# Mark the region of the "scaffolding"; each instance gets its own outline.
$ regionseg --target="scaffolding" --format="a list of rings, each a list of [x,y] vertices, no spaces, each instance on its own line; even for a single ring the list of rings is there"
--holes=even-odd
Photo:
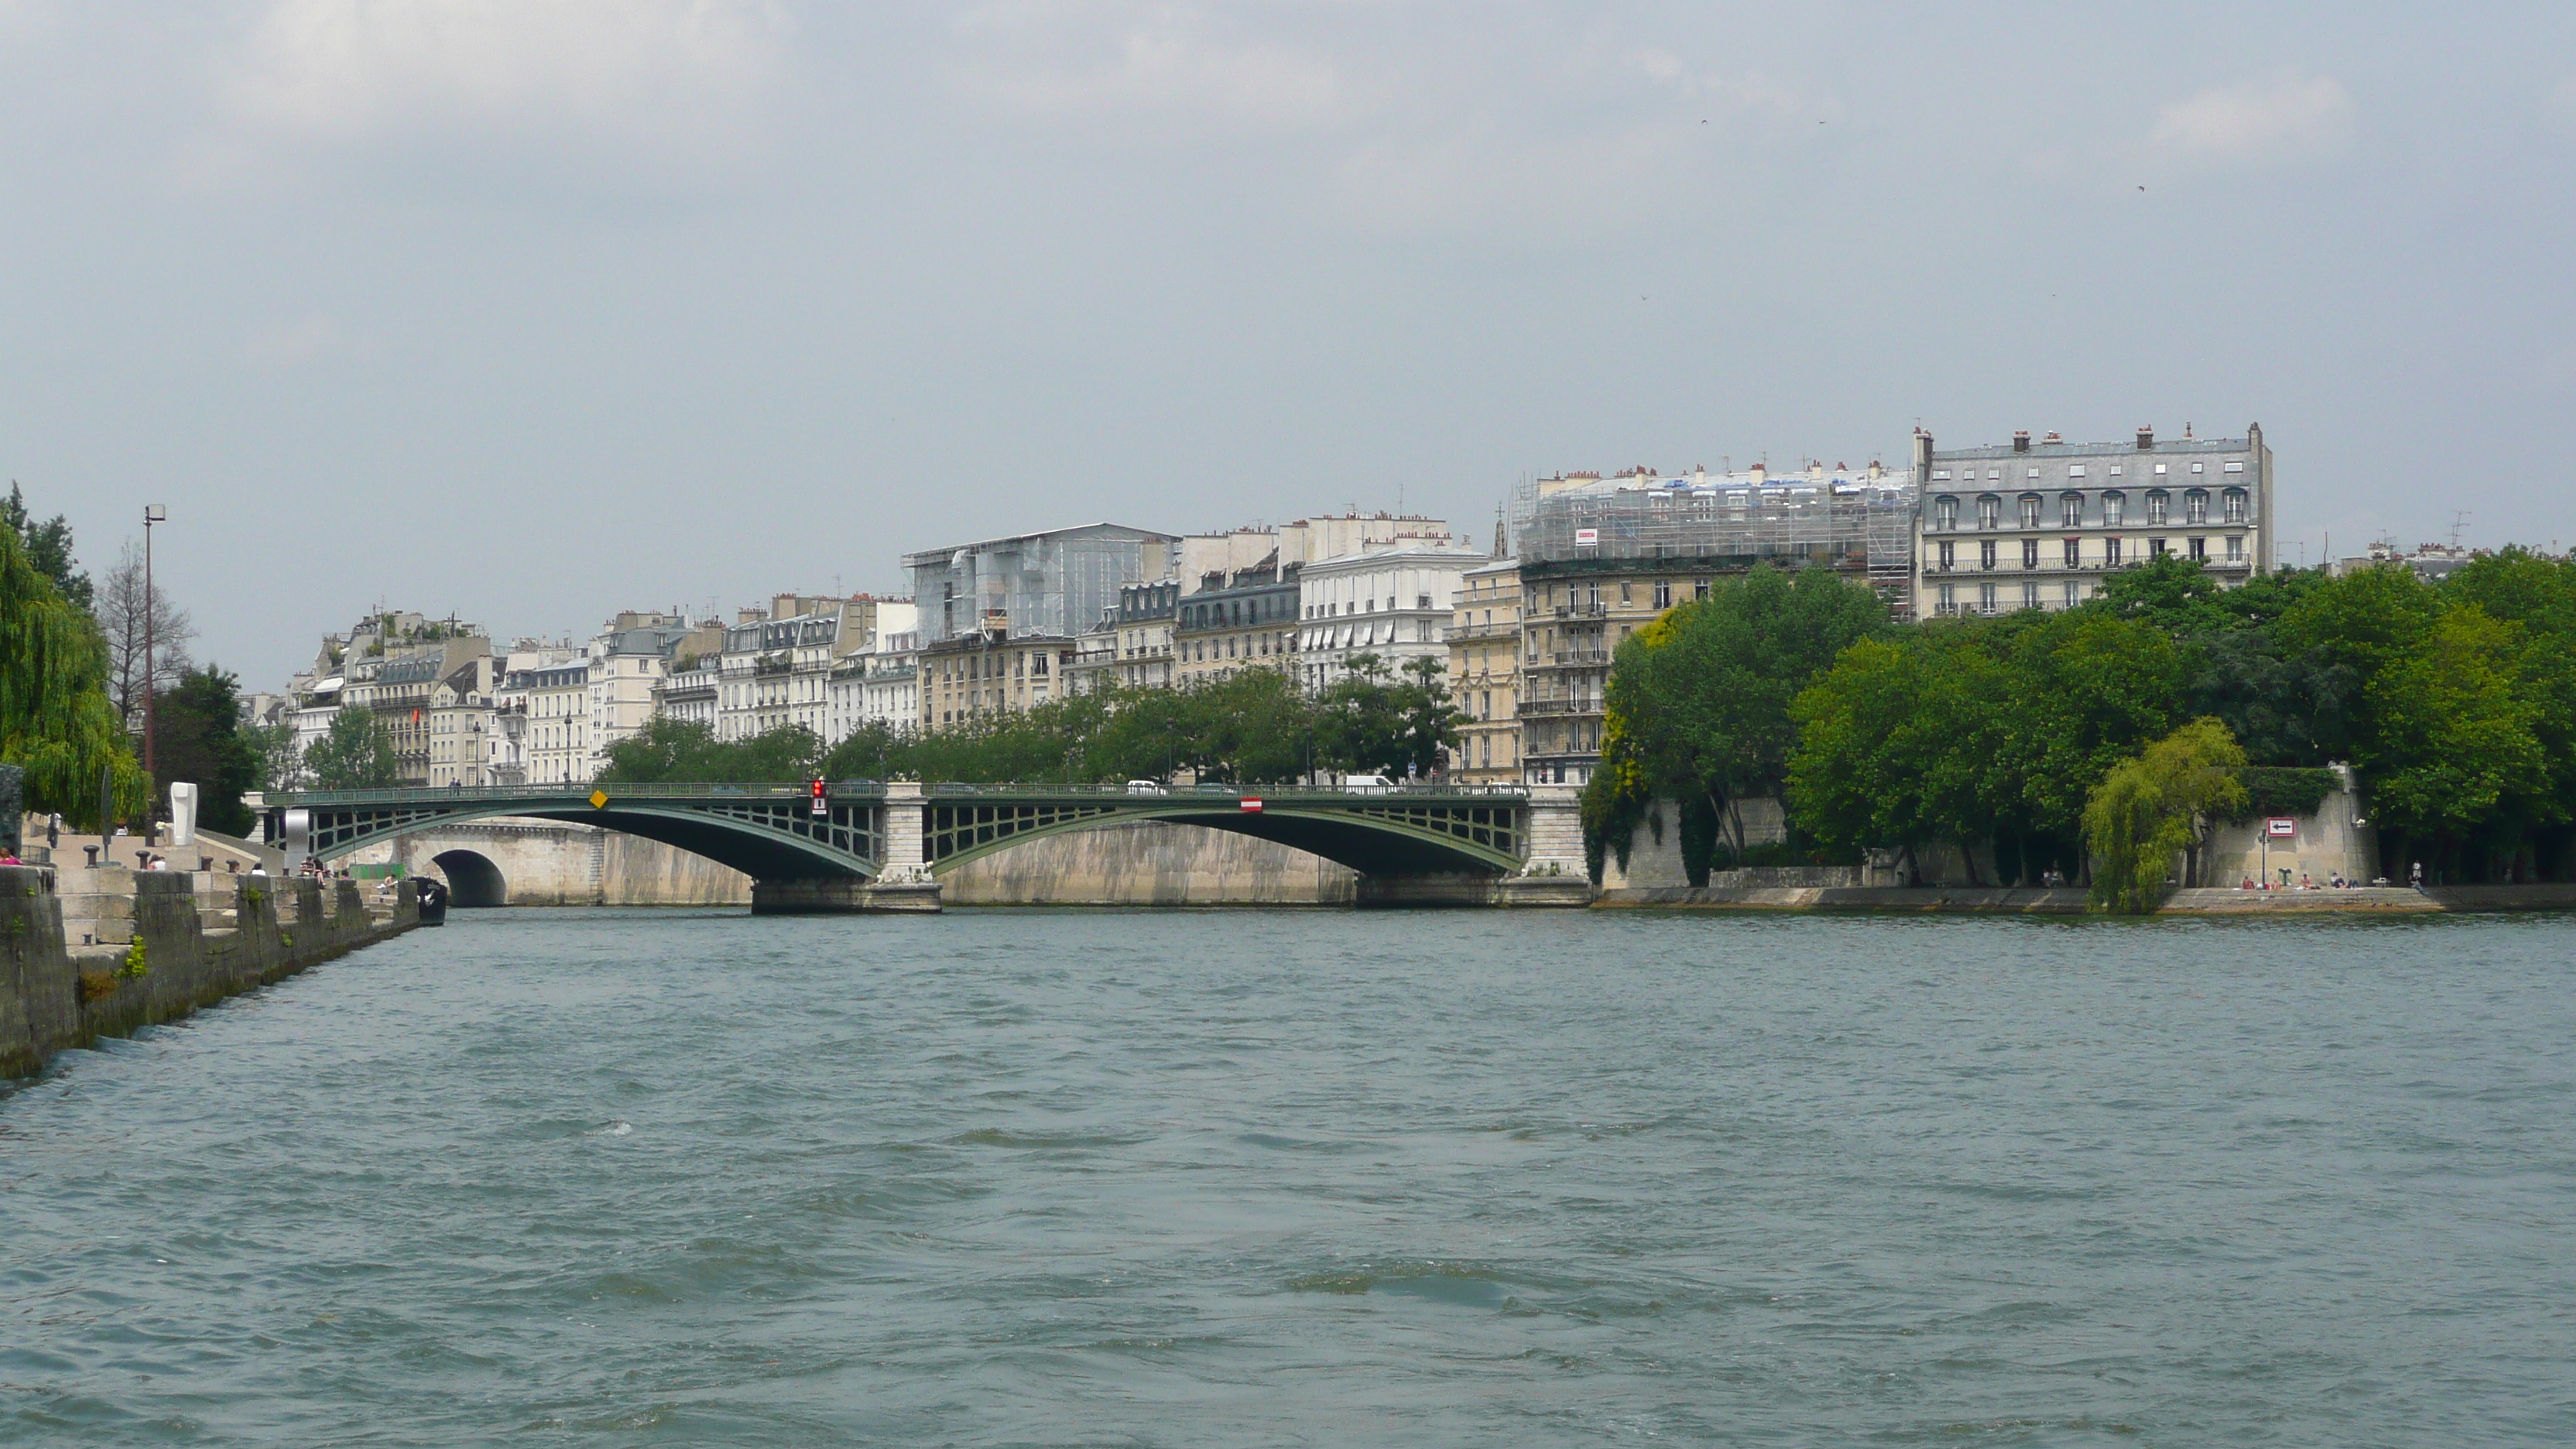
[[[1582,475],[1525,481],[1512,500],[1515,554],[1524,561],[1557,563],[1602,560],[1700,560],[1717,567],[1746,567],[1764,559],[1795,567],[1812,561],[1864,573],[1881,590],[1902,590],[1910,579],[1917,492],[1910,473],[1875,470],[1828,473],[1818,468],[1780,478],[1760,470],[1731,474],[1694,473],[1667,478],[1639,472],[1603,479]]]

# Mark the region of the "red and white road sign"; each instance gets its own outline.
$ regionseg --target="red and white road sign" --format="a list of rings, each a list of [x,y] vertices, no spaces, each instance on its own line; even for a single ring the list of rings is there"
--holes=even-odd
[[[1240,808],[1243,812],[1258,813],[1264,810],[1264,801],[1258,797],[1242,797],[1239,802]]]

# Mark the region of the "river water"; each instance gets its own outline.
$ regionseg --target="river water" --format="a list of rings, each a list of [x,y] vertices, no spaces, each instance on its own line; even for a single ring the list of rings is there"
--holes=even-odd
[[[2141,923],[1462,912],[957,912],[941,918],[752,919],[718,912],[474,911],[171,1026],[74,1054],[0,1101],[0,1442],[34,1444],[1568,1444],[2535,1444],[2576,1442],[2576,922],[2563,918]]]

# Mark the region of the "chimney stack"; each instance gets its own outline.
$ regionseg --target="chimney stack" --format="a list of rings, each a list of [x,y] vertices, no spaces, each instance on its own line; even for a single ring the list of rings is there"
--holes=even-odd
[[[2013,450],[2017,453],[2025,453],[2029,451],[2030,445],[2030,435],[2027,430],[2017,430],[2013,436]]]
[[[2137,430],[2136,439],[2137,450],[2141,452],[2152,451],[2154,447],[2154,434],[2151,426],[2142,426]]]

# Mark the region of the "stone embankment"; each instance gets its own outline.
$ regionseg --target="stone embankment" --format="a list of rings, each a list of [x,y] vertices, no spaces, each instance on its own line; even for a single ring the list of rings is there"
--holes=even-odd
[[[1596,906],[1754,911],[1836,911],[2080,915],[2087,911],[2087,893],[2079,888],[2037,889],[1946,887],[1773,886],[1617,888],[1599,893]],[[2272,891],[2193,889],[2175,891],[2158,911],[2163,915],[2250,916],[2307,916],[2326,913],[2413,914],[2576,909],[2576,883],[2414,888],[2398,887]]]
[[[0,866],[0,1077],[32,1074],[57,1052],[177,1017],[415,927],[419,922],[412,885],[379,894],[352,882],[182,872],[76,871],[61,875],[47,867]],[[81,912],[88,928],[66,944],[66,904]],[[60,887],[78,887],[68,902]]]

